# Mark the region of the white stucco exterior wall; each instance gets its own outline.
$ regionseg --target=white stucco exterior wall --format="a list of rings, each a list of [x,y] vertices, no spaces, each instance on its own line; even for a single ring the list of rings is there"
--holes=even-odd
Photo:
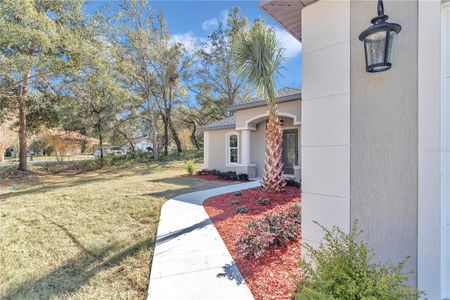
[[[303,57],[302,116],[302,149],[301,153],[302,161],[302,210],[303,220],[302,234],[304,242],[316,246],[320,241],[323,235],[321,229],[312,222],[316,221],[327,227],[338,226],[347,233],[350,229],[350,1],[321,1],[313,3],[302,10],[302,53]]]

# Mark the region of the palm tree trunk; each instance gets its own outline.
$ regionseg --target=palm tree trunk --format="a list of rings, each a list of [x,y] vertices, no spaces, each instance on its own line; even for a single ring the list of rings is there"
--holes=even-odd
[[[269,120],[266,131],[266,148],[264,172],[262,180],[262,185],[265,190],[275,192],[280,192],[285,189],[286,183],[283,178],[282,146],[282,130],[277,111],[276,105],[270,107]]]

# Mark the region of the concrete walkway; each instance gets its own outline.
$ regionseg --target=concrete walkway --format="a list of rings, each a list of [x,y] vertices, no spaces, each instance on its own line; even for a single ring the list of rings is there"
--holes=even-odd
[[[167,201],[162,207],[149,284],[149,300],[227,300],[231,299],[240,300],[249,300],[254,299],[225,245],[202,205],[205,200],[213,196],[255,187],[260,185],[259,181],[244,183],[180,195]]]

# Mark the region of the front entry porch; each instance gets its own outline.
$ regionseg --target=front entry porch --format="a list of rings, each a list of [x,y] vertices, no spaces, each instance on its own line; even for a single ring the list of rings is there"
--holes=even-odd
[[[265,151],[266,147],[265,138],[266,128],[268,120],[268,116],[266,115],[246,122],[247,127],[241,129],[241,165],[253,169],[257,177],[262,177],[264,171]],[[283,131],[283,142],[282,146],[283,172],[286,178],[294,179],[299,182],[301,178],[300,139],[300,134],[301,126],[295,119],[290,116],[284,115],[280,115],[280,119]]]

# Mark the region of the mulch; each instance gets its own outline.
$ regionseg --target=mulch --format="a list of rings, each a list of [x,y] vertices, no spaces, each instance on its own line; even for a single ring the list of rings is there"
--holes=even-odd
[[[278,214],[283,212],[287,213],[291,205],[300,203],[300,190],[292,187],[287,187],[284,193],[272,193],[266,192],[261,188],[257,188],[241,191],[241,196],[230,193],[217,196],[207,199],[204,203],[204,207],[217,229],[256,300],[277,299],[275,300],[293,299],[297,283],[300,277],[298,265],[301,255],[301,241],[292,242],[286,247],[277,249],[257,259],[246,259],[238,255],[235,247],[235,243],[245,231],[248,222],[262,219],[266,213]],[[258,198],[267,197],[271,199],[270,205],[264,206],[258,204]],[[245,206],[249,211],[245,214],[236,214],[235,207]],[[238,200],[240,204],[231,204],[232,200]]]

